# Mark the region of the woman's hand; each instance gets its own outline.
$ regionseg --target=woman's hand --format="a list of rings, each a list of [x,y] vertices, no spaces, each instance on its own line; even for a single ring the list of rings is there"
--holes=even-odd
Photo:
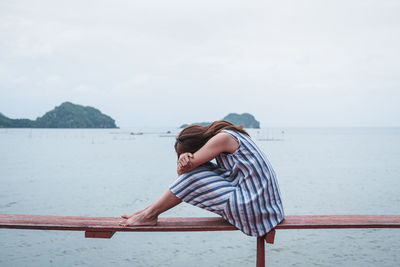
[[[178,162],[177,171],[179,175],[184,173],[190,170],[191,169],[193,164],[192,164],[191,160],[194,157],[192,153],[186,152],[188,153],[182,153],[179,157]]]
[[[178,162],[178,166],[177,171],[179,175],[185,173],[186,173],[211,160],[221,153],[234,153],[239,147],[239,143],[237,139],[230,134],[222,132],[215,135],[209,140],[197,151],[193,154],[189,153],[182,153],[179,157]]]

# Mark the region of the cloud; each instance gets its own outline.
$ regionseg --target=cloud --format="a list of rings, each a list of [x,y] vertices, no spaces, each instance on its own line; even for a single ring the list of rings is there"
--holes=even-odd
[[[179,125],[184,122],[218,119],[230,112],[251,112],[265,125],[342,125],[346,126],[375,125],[400,125],[400,119],[389,115],[400,110],[394,100],[399,99],[400,41],[398,16],[400,5],[397,1],[315,1],[198,1],[71,1],[3,1],[0,5],[0,105],[4,114],[35,113],[66,100],[105,109],[112,113],[120,126],[149,126],[149,122],[159,125]]]

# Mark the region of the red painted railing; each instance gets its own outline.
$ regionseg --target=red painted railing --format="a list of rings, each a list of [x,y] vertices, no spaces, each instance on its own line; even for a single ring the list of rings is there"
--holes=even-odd
[[[111,238],[115,232],[155,232],[186,231],[226,231],[237,230],[236,228],[221,218],[217,217],[169,218],[159,218],[157,225],[153,226],[146,226],[124,227],[118,225],[120,218],[110,217],[95,217],[61,216],[22,215],[0,214],[0,228],[20,229],[43,230],[85,231],[85,237],[90,238]],[[276,229],[321,229],[344,228],[400,228],[400,215],[309,215],[307,216],[286,216],[283,222],[274,228]],[[265,242],[274,244],[275,230],[271,230],[266,236],[257,237],[257,267],[265,266]]]

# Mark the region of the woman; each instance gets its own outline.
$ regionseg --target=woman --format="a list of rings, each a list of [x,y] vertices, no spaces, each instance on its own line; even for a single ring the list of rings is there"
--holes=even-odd
[[[119,224],[123,226],[155,225],[159,214],[179,204],[182,200],[193,205],[209,210],[220,215],[247,235],[256,236],[263,236],[283,220],[284,214],[278,184],[273,169],[263,153],[251,139],[245,130],[226,121],[216,121],[208,126],[192,125],[187,127],[180,132],[175,144],[175,149],[178,156],[178,165],[177,170],[179,177],[157,201],[141,211],[128,215],[122,215],[123,220]],[[217,165],[210,162],[213,158],[217,161]]]

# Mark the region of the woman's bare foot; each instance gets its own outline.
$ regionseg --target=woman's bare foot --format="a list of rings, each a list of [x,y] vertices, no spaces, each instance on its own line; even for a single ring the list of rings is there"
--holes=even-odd
[[[157,224],[158,216],[165,211],[177,205],[182,202],[178,197],[177,197],[168,189],[158,200],[144,209],[140,211],[127,215],[128,214],[121,215],[122,219],[119,223],[119,225],[124,226],[132,226],[147,225],[149,226]]]
[[[136,212],[129,214],[125,214],[121,215],[121,218],[126,219],[128,219],[133,216]]]
[[[158,216],[151,216],[151,215],[145,208],[144,210],[130,214],[125,217],[120,216],[125,220],[120,221],[119,225],[122,226],[148,226],[155,225],[157,224]]]

